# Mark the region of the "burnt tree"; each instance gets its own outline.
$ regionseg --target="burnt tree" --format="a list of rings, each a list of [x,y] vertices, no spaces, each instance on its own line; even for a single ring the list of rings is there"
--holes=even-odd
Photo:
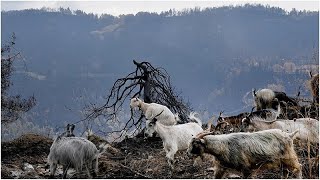
[[[35,105],[36,101],[34,97],[35,96],[32,96],[27,99],[22,99],[20,95],[10,96],[8,90],[9,92],[9,89],[12,84],[10,78],[14,70],[13,63],[16,58],[19,58],[20,54],[20,53],[16,51],[14,47],[15,43],[15,35],[13,34],[11,38],[10,42],[9,42],[1,47],[1,123],[4,124],[12,122],[16,120],[20,117],[22,113],[24,113],[28,111]]]
[[[106,98],[106,103],[100,107],[93,104],[86,107],[86,118],[83,120],[92,120],[98,117],[103,116],[108,121],[114,120],[123,105],[128,106],[131,98],[137,96],[141,97],[147,103],[158,103],[167,106],[173,113],[178,113],[182,122],[187,122],[187,115],[191,110],[189,103],[184,102],[180,95],[176,93],[170,81],[170,77],[164,68],[155,68],[148,62],[138,62],[133,59],[133,63],[136,67],[134,71],[130,73],[125,77],[116,80]],[[134,113],[131,109],[131,115],[122,130],[112,132],[121,132],[120,136],[125,135],[127,130],[133,127],[137,130],[141,130],[141,126],[144,115],[140,112]]]

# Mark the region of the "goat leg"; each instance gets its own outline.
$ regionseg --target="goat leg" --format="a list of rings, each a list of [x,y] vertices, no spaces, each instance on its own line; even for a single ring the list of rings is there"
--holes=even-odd
[[[69,162],[67,165],[63,165],[63,179],[66,179],[68,168],[69,170],[70,164]]]

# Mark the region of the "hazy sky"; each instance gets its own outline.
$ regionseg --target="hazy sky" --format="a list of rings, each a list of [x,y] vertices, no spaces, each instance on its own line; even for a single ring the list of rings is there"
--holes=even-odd
[[[88,13],[93,12],[91,13],[98,14],[105,13],[113,15],[128,14],[135,14],[140,11],[157,12],[166,11],[173,8],[177,10],[181,10],[185,8],[200,7],[200,8],[211,7],[218,7],[226,5],[242,5],[248,3],[253,3],[251,4],[260,3],[266,5],[274,6],[283,8],[289,12],[293,7],[299,10],[304,10],[319,11],[319,0],[313,1],[283,1],[273,0],[265,1],[261,0],[255,1],[241,1],[237,0],[229,1],[219,0],[203,1],[199,0],[195,1],[158,1],[154,0],[142,1],[129,0],[125,1],[62,1],[5,1],[1,0],[1,10],[17,10],[35,8],[49,7],[55,9],[62,7],[66,8],[68,7],[72,10],[80,9]]]

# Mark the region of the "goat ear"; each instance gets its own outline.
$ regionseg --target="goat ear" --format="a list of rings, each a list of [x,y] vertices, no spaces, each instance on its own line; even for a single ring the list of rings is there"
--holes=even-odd
[[[254,87],[252,90],[252,94],[255,98],[256,94],[256,91]]]
[[[311,79],[313,76],[311,71],[309,71],[309,75]]]
[[[66,131],[68,131],[70,127],[70,126],[69,122],[66,127]]]
[[[71,130],[72,134],[75,127],[75,125],[73,123],[71,126]]]
[[[251,115],[255,108],[254,106],[253,108],[252,108],[250,113],[247,117]]]

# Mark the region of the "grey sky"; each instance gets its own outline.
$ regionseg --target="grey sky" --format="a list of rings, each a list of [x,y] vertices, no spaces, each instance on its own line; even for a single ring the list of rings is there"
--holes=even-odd
[[[293,8],[300,10],[304,10],[319,11],[319,1],[274,1],[276,0],[268,1],[259,0],[257,1],[241,1],[237,0],[231,1],[214,0],[210,1],[200,1],[202,0],[194,1],[154,1],[156,0],[140,1],[131,0],[123,1],[57,1],[5,1],[1,0],[1,10],[20,10],[25,9],[36,8],[49,7],[55,9],[62,7],[66,8],[68,7],[72,10],[80,9],[88,13],[92,13],[97,14],[105,13],[113,15],[128,14],[135,14],[140,11],[157,12],[166,11],[173,8],[177,10],[181,10],[185,8],[189,8],[198,7],[202,8],[211,7],[218,7],[226,5],[242,5],[248,3],[254,4],[257,3],[284,8],[285,10],[289,11]]]

